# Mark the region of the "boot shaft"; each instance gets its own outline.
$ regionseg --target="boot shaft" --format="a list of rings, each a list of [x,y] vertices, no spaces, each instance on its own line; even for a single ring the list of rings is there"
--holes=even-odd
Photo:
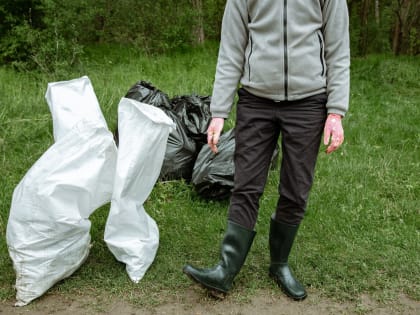
[[[286,264],[293,245],[293,243],[299,227],[299,225],[290,225],[282,222],[276,221],[272,216],[270,225],[269,242],[271,262],[273,264]]]
[[[229,273],[237,275],[244,262],[251,246],[253,242],[256,232],[252,230],[249,230],[242,226],[231,221],[228,221],[226,230],[224,238],[221,245],[220,256],[220,265],[224,267]]]
[[[271,261],[269,272],[270,274],[286,294],[296,300],[303,300],[307,295],[305,288],[303,286],[294,276],[288,265],[288,258],[296,235],[299,227],[298,225],[295,226],[276,221],[272,216],[270,227],[270,236],[269,240]]]

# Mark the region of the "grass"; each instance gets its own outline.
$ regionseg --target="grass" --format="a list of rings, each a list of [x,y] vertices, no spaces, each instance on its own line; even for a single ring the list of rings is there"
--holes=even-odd
[[[339,152],[328,156],[320,152],[315,183],[311,193],[306,217],[301,226],[290,260],[292,266],[302,282],[329,297],[341,300],[353,300],[366,293],[382,301],[392,301],[403,293],[416,300],[420,300],[420,236],[419,172],[420,114],[419,57],[370,56],[352,61],[351,109],[344,122],[346,140]],[[137,80],[147,80],[170,96],[196,94],[211,95],[217,52],[217,45],[209,45],[203,48],[164,56],[143,56],[127,47],[98,47],[89,49],[82,68],[61,77],[53,77],[31,73],[18,73],[0,66],[0,245],[0,300],[13,301],[15,293],[13,286],[15,278],[5,239],[9,209],[14,188],[29,169],[53,142],[51,117],[44,96],[48,82],[75,78],[84,75],[89,75],[110,130],[116,127],[118,101]],[[103,236],[109,205],[100,208],[91,216],[93,245],[87,262],[70,277],[51,288],[47,294],[79,295],[90,294],[100,296],[110,294],[140,304],[152,305],[163,302],[166,297],[183,291],[192,284],[180,271],[186,262],[204,266],[217,262],[219,245],[224,232],[228,202],[204,200],[198,196],[191,185],[183,181],[158,182],[145,205],[145,209],[158,223],[160,230],[160,247],[154,263],[139,284],[131,283],[125,271],[125,267],[114,259],[103,241]],[[237,278],[231,298],[239,302],[259,289],[278,290],[266,275],[269,258],[267,249],[269,217],[277,201],[278,170],[269,173],[268,183],[261,201],[261,210],[256,228],[257,235],[246,264]],[[233,120],[228,120],[227,128],[233,127]]]

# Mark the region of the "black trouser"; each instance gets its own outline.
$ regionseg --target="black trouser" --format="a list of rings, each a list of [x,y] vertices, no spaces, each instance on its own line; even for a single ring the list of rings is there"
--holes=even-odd
[[[264,189],[272,156],[281,133],[281,142],[282,158],[280,172],[279,197],[276,211],[275,220],[297,226],[303,219],[309,194],[313,181],[315,167],[324,125],[327,116],[326,105],[327,98],[325,94],[316,95],[301,100],[277,102],[255,96],[240,88],[239,93],[235,131],[235,152],[234,157],[235,169],[234,186],[231,198],[228,219],[250,229],[254,228],[257,218],[259,206],[259,201]]]

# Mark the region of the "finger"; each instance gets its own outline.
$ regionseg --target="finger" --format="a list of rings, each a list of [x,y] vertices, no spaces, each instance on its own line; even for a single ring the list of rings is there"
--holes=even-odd
[[[338,148],[334,145],[332,144],[328,146],[327,151],[328,154],[331,153],[337,149]]]
[[[210,145],[212,143],[214,134],[215,134],[215,131],[214,126],[210,125],[207,131],[207,143]]]
[[[207,135],[207,142],[212,152],[213,151],[214,153],[218,153],[217,145],[219,138],[219,133],[215,133],[214,131],[209,131]]]
[[[216,133],[213,133],[212,141],[214,145],[217,145],[219,141],[220,135],[220,133],[218,132],[214,132]]]
[[[218,153],[217,145],[215,144],[218,144],[214,142],[214,140],[213,135],[212,137],[209,143],[208,143],[210,148],[212,152],[217,153]]]
[[[207,134],[207,141],[208,145],[211,145],[213,141],[213,132],[211,131],[210,130]]]
[[[216,145],[212,144],[211,146],[210,144],[210,148],[213,153],[217,154],[218,153],[218,149]]]
[[[332,136],[331,143],[328,147],[326,151],[327,154],[331,153],[337,150],[341,145],[343,143],[344,137],[333,137]]]
[[[328,145],[331,135],[331,130],[330,132],[329,128],[325,128],[324,131],[324,145]]]
[[[335,151],[335,149],[336,151],[338,147],[336,145],[332,144],[328,146],[326,152],[328,154],[329,154]]]
[[[214,153],[218,153],[218,150],[217,145],[219,141],[220,133],[214,133],[213,136],[212,140],[212,144],[211,148]]]

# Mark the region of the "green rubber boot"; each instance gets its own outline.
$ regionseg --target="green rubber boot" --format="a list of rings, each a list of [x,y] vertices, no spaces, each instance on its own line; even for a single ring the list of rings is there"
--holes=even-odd
[[[208,268],[204,269],[192,267],[191,265],[187,265],[183,268],[183,272],[189,276],[193,280],[211,291],[209,292],[216,297],[221,298],[229,291],[232,286],[234,277],[238,274],[245,260],[253,241],[255,235],[255,231],[249,230],[233,222],[228,221],[227,228],[221,247],[220,260],[218,264],[212,268]]]
[[[276,221],[271,217],[269,242],[271,262],[269,270],[270,276],[276,281],[278,285],[287,295],[295,300],[302,300],[306,298],[307,294],[303,286],[293,275],[288,264],[288,258],[296,235],[299,227],[299,225],[290,225]]]

